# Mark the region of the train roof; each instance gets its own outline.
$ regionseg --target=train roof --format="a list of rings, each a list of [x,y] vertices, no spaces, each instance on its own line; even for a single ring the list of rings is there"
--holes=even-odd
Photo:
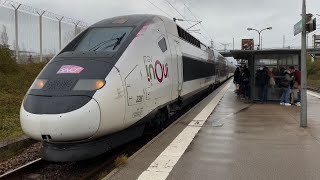
[[[91,27],[105,27],[126,26],[138,26],[147,21],[150,20],[156,16],[157,15],[145,14],[136,14],[132,15],[127,15],[114,17],[102,20],[92,25]]]

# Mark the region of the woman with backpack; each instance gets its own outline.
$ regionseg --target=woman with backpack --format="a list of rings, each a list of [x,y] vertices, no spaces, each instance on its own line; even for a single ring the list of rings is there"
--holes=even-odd
[[[284,70],[283,75],[284,73],[284,76],[280,82],[280,85],[282,89],[282,94],[280,100],[280,105],[291,106],[291,103],[290,105],[289,101],[291,90],[290,86],[292,81],[293,81],[293,77],[292,73],[288,70],[286,70],[288,69]]]

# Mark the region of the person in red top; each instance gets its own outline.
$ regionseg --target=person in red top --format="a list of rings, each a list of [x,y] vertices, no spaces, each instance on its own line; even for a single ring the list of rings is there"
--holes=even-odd
[[[301,98],[301,73],[300,71],[295,69],[294,66],[290,66],[289,69],[292,74],[293,74],[295,82],[294,87],[297,87],[298,89],[298,100],[296,104],[297,106],[301,106],[300,102]]]

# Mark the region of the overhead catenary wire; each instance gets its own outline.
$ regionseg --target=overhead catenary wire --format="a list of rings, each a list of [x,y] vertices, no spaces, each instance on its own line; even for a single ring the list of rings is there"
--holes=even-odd
[[[159,7],[149,0],[145,0],[147,1],[159,10],[168,16],[168,17],[173,18],[173,17]]]
[[[187,22],[190,26],[194,25],[190,23],[192,20],[191,21],[187,20],[186,16],[181,13],[171,2],[167,0],[162,0],[165,1],[172,9],[173,7],[174,11],[178,13],[180,17],[184,19],[183,20]],[[172,18],[175,17],[171,15],[161,8],[155,3],[150,0],[146,0],[146,1],[159,10],[163,13],[167,15],[168,17]],[[210,35],[206,30],[201,23],[199,24],[203,27],[202,28],[210,38],[211,39],[212,39]],[[192,15],[196,20],[196,22],[199,22],[198,17],[197,19],[193,13]],[[204,39],[208,39],[208,37],[205,37],[203,34],[199,33]],[[188,7],[185,5],[186,4],[182,2],[184,5],[184,6]],[[190,9],[188,11],[192,13]]]
[[[213,38],[212,37],[210,34],[203,25],[202,23],[199,23],[205,33],[206,33],[207,37],[205,36],[201,33],[199,33],[205,40],[210,39],[210,43],[208,44],[210,44]],[[199,20],[190,9],[182,0],[179,0],[187,9],[196,21],[197,22],[199,22]]]
[[[190,9],[185,3],[186,2],[184,2],[181,0],[180,0],[186,8],[190,13],[196,20],[196,21],[200,21],[198,19]],[[210,38],[211,39],[213,39],[211,35],[210,34],[203,25],[203,24],[200,23],[200,25],[205,32]]]
[[[172,5],[173,4],[168,1],[169,0],[164,0],[180,15],[180,16],[185,19],[187,19],[183,14],[182,16],[182,12],[181,14],[180,11]],[[204,34],[199,33],[204,39],[209,39],[203,35]],[[193,25],[189,22],[191,21],[186,21],[188,22],[191,27]],[[198,22],[199,20],[193,15]],[[210,36],[209,34],[210,39],[212,39]],[[204,29],[203,25],[202,28]],[[208,34],[207,31],[206,33]],[[200,24],[201,26],[201,23]]]
[[[181,14],[179,10],[176,9],[178,8],[175,8],[168,0],[164,0],[179,14],[183,19],[187,19],[186,18],[185,16]],[[188,21],[187,21],[190,25],[191,26],[193,25]]]

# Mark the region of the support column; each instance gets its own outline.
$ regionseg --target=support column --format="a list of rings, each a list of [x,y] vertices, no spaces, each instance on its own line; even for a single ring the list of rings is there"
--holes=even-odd
[[[19,46],[18,41],[19,43],[18,36],[18,10],[22,4],[19,4],[16,8],[14,5],[10,5],[14,8],[15,12],[15,48],[16,54],[15,52],[16,58],[17,63],[19,59]]]
[[[74,36],[78,35],[77,34],[77,28],[80,22],[81,21],[76,21],[78,22],[73,22],[75,26],[74,32]]]
[[[233,39],[233,51],[234,49],[234,37]]]
[[[306,4],[305,0],[303,0],[302,9],[302,25],[301,44],[301,107],[300,126],[303,127],[307,127],[307,88],[307,77],[306,58],[306,14]]]
[[[39,26],[40,34],[39,32],[40,38],[40,62],[44,61],[43,60],[42,47],[42,17],[45,12],[46,11],[44,11],[40,13],[38,12],[37,12],[39,16]]]
[[[61,28],[61,23],[64,17],[63,15],[61,18],[57,18],[57,19],[59,23],[59,50],[61,50],[62,46],[62,41]]]

